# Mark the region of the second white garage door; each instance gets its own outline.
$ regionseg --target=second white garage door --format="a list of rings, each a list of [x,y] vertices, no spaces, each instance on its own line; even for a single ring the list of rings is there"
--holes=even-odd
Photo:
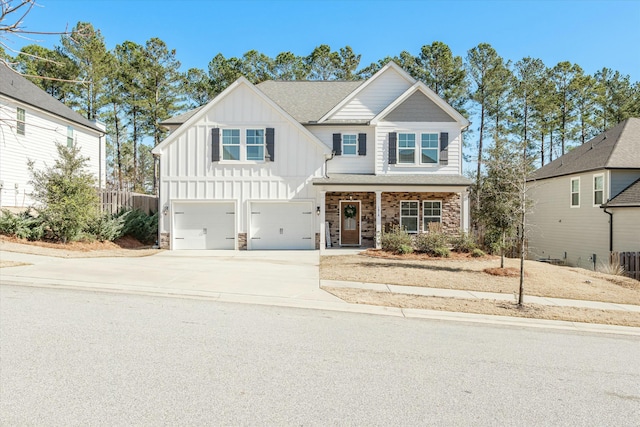
[[[257,250],[264,249],[315,249],[315,243],[313,227],[313,206],[311,202],[250,202],[250,212],[249,249]]]
[[[172,249],[178,250],[185,249],[235,249],[235,204],[231,202],[198,202],[186,203],[175,202],[173,206],[173,242]]]

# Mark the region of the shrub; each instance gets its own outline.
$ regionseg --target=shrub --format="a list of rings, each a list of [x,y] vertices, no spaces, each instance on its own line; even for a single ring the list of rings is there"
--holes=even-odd
[[[113,215],[106,212],[99,216],[89,223],[86,232],[85,240],[92,240],[87,237],[89,236],[100,241],[113,241],[121,237],[125,224],[126,219],[131,211],[127,211],[119,215]]]
[[[447,258],[450,256],[450,250],[446,247],[437,247],[433,249],[433,250],[430,254],[434,256],[440,257]]]
[[[625,272],[624,266],[623,266],[618,263],[609,263],[611,262],[605,263],[601,262],[599,265],[598,271],[605,274],[611,275],[624,276]]]
[[[486,255],[485,252],[478,248],[474,249],[473,250],[471,253],[472,257],[483,257]]]
[[[401,245],[399,248],[398,253],[402,254],[406,254],[413,253],[414,250],[413,250],[412,246],[408,245]]]
[[[468,234],[464,232],[450,238],[449,242],[451,245],[454,252],[469,253],[478,247],[477,246],[473,238]]]
[[[140,210],[134,210],[130,211],[123,211],[117,216],[125,216],[124,223],[121,232],[122,236],[128,235],[133,237],[142,243],[147,244],[152,244],[157,240],[158,224],[158,213],[151,215],[149,215]]]
[[[41,239],[44,233],[44,225],[41,219],[32,215],[28,212],[24,212],[19,214],[14,214],[7,210],[3,210],[0,216],[0,234],[4,234],[18,237],[19,238],[31,240],[37,240]]]
[[[381,241],[381,245],[383,250],[388,251],[395,253],[407,253],[402,251],[402,247],[408,247],[412,249],[412,240],[410,235],[403,229],[398,225],[396,225],[391,228],[391,230],[382,234]]]
[[[449,252],[448,247],[447,237],[445,234],[437,232],[431,232],[427,233],[422,233],[417,235],[414,240],[414,244],[418,252],[422,252],[431,255],[441,256],[436,254],[436,252],[445,252],[441,250],[445,248],[447,253]]]

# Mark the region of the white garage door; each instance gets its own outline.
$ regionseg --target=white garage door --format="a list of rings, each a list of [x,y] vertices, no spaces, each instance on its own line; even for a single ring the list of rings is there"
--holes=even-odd
[[[173,203],[173,244],[172,249],[235,249],[235,204],[231,202],[208,202],[204,203]]]
[[[250,202],[250,249],[315,249],[315,242],[313,228],[313,207],[311,202]]]

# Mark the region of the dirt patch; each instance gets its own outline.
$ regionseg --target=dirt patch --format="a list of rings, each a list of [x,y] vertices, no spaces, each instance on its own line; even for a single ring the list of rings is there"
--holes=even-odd
[[[19,239],[15,237],[0,235],[0,250],[38,255],[68,258],[109,257],[139,257],[152,255],[161,251],[150,247],[129,236],[124,237],[113,242],[101,242],[97,241],[91,242],[70,242],[65,244],[57,242],[36,241],[32,242],[24,239]]]
[[[482,271],[484,272],[491,275],[505,277],[519,277],[520,272],[519,269],[511,267],[509,268],[501,268],[497,267],[499,268],[486,268]]]
[[[402,308],[426,309],[443,311],[506,316],[551,320],[556,320],[624,326],[640,327],[640,313],[611,310],[603,310],[569,307],[548,306],[533,304],[527,304],[520,308],[517,304],[503,301],[489,300],[475,300],[455,298],[431,297],[402,294],[394,294],[369,290],[350,288],[323,287],[323,289],[350,303]]]
[[[492,276],[483,271],[488,268],[496,268],[500,266],[500,257],[489,256],[478,258],[469,257],[461,258],[415,258],[415,254],[408,258],[395,255],[391,257],[368,256],[372,252],[367,251],[360,255],[322,256],[320,263],[320,279],[331,280],[365,282],[412,286],[502,293],[511,294],[518,291],[520,277]],[[525,276],[524,290],[526,295],[630,304],[640,305],[640,281],[618,276],[611,276],[579,268],[558,266],[527,260],[525,264]],[[505,267],[519,270],[520,259],[505,259]]]
[[[14,261],[8,261],[0,260],[0,268],[12,267],[28,265],[32,265],[29,263]]]

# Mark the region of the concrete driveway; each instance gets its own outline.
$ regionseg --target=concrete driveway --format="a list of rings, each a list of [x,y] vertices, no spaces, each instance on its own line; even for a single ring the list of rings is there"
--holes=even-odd
[[[121,290],[129,292],[158,293],[219,298],[221,294],[242,296],[246,300],[256,297],[334,302],[343,302],[319,288],[319,251],[166,251],[152,256],[136,258],[58,258],[2,251],[2,260],[29,262],[33,265],[5,268],[0,273],[0,283],[23,283],[93,289]]]

